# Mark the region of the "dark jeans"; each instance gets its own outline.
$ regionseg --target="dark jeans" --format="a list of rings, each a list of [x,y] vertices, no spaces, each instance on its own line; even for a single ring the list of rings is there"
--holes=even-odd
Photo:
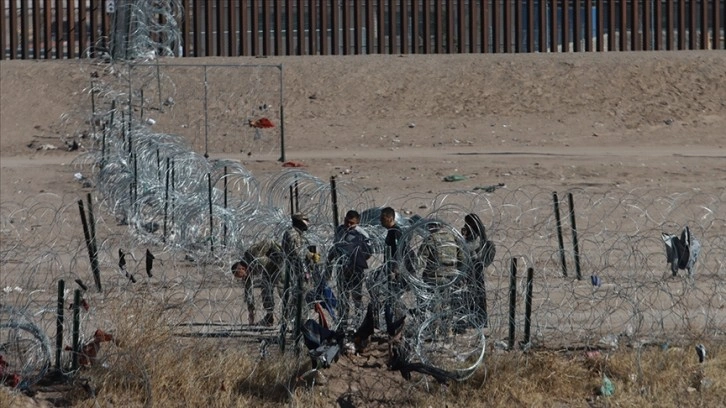
[[[457,330],[462,330],[468,327],[488,327],[487,299],[484,272],[484,266],[480,263],[476,263],[469,276],[463,282],[465,285],[463,292],[463,298],[458,299],[460,303],[456,306],[462,314],[473,314],[474,320],[467,323],[459,322],[455,325]]]

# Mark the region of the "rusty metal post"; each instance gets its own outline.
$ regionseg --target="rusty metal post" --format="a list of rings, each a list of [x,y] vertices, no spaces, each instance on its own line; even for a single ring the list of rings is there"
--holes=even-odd
[[[568,194],[569,204],[570,216],[573,239],[573,243],[574,257],[576,273],[577,281],[582,279],[581,271],[578,238],[575,217],[575,213],[573,196],[572,192]]]
[[[64,314],[64,299],[65,283],[62,279],[58,281],[57,304],[56,329],[56,355],[55,366],[56,370],[61,370],[61,355],[63,347]]]
[[[565,256],[564,245],[562,233],[562,226],[559,206],[559,202],[558,197],[556,192],[553,192],[553,196],[554,210],[556,221],[556,230],[558,238],[560,260],[562,268],[563,276],[567,278],[567,270]]]
[[[509,316],[508,320],[509,326],[508,349],[513,350],[515,343],[515,332],[516,326],[515,322],[516,314],[516,291],[517,258],[511,258],[510,275],[509,300]]]

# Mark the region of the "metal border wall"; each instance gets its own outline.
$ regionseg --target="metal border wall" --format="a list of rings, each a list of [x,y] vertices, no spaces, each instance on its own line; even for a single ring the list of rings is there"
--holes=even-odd
[[[496,53],[726,49],[726,6],[723,0],[554,0],[550,1],[428,0],[178,0],[184,13],[179,18],[183,44],[177,52],[184,57],[229,56],[391,54]],[[121,2],[143,8],[146,0],[2,0],[0,20],[0,59],[51,59],[95,57],[99,51],[110,49],[109,39],[113,37],[113,13],[121,9]]]

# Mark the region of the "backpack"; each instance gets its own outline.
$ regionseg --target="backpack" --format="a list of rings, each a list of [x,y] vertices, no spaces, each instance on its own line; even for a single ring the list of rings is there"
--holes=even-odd
[[[443,231],[439,231],[431,234],[432,244],[431,250],[434,257],[432,261],[442,266],[454,266],[458,264],[460,250],[453,236],[450,234]]]
[[[481,260],[483,267],[487,267],[492,264],[496,254],[496,249],[495,245],[491,240],[487,240],[482,247],[481,254]]]
[[[348,258],[349,265],[362,269],[368,268],[367,261],[371,256],[372,250],[368,236],[365,231],[357,227],[346,232],[337,244],[339,255],[347,256]]]
[[[258,242],[248,249],[242,258],[250,264],[254,262],[259,258],[266,257],[279,268],[284,264],[284,255],[281,246],[275,241],[266,239]]]

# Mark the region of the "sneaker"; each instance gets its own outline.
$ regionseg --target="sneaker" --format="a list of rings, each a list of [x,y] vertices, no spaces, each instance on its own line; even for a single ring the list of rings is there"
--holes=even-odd
[[[324,385],[328,384],[328,380],[326,376],[319,370],[317,370],[315,376],[314,380],[316,384],[320,385]]]

